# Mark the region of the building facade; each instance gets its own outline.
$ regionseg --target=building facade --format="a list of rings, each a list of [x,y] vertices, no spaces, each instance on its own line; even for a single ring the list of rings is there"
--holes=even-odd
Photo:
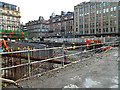
[[[61,11],[61,15],[57,15],[53,14],[51,15],[49,21],[48,19],[49,25],[49,36],[59,36],[68,35],[72,35],[73,34],[74,26],[73,28],[74,24],[74,21],[73,23],[74,18],[73,20],[74,12],[70,12],[64,13],[66,12]]]
[[[32,40],[41,40],[39,39],[44,38],[48,36],[48,22],[49,21],[45,20],[41,15],[38,20],[30,21],[27,23],[26,24],[24,27],[26,27],[26,31],[28,32],[28,38]]]
[[[100,36],[109,35],[117,35],[119,30],[120,30],[120,25],[119,27],[120,21],[119,22],[120,18],[119,20],[120,10],[120,3],[116,2],[84,2],[79,4],[74,7],[74,34],[81,36],[87,35],[91,36],[90,35]]]
[[[0,2],[0,37],[2,38],[13,39],[15,40],[18,39],[16,40],[20,39],[18,40],[23,39],[28,36],[25,34],[26,32],[25,33],[20,30],[20,17],[21,19],[20,12],[20,8],[15,5],[6,3],[4,2]]]

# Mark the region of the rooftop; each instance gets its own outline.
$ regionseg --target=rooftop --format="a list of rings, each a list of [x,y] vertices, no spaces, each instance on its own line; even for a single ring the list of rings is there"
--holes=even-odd
[[[0,1],[0,7],[4,8],[4,7],[6,4],[6,8],[14,10],[16,10],[16,7],[18,6],[15,5],[3,2]]]

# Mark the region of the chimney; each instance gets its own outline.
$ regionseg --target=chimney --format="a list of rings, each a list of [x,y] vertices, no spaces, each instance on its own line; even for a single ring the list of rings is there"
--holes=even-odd
[[[52,17],[53,16],[50,16],[50,20]]]
[[[6,5],[4,5],[4,8],[6,8]]]
[[[64,11],[61,11],[61,15],[64,15]]]
[[[18,11],[20,12],[20,7],[18,7]]]

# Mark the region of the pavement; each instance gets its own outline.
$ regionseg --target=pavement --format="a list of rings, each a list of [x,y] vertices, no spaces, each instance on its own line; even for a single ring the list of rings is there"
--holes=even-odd
[[[38,75],[35,77],[31,78],[27,80],[20,81],[19,84],[25,88],[118,88],[118,48],[114,49],[99,53],[97,53],[93,56],[85,59],[80,60],[79,58],[79,62],[74,63],[65,67],[66,68],[59,69],[54,71],[48,72],[42,76]]]

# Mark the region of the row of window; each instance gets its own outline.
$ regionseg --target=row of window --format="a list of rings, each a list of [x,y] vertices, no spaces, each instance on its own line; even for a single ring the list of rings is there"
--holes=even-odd
[[[89,19],[87,18],[85,18],[85,22],[88,22]],[[82,23],[83,23],[83,19],[80,19],[79,22]]]
[[[80,12],[82,12],[84,11],[82,10],[87,11],[89,10],[89,6],[85,7],[84,9],[82,8],[79,9]],[[97,3],[96,8],[101,8],[102,4],[98,4]],[[95,9],[95,5],[91,5],[90,7],[91,11],[93,9]],[[107,1],[106,3],[103,3],[103,7],[107,5],[108,6],[109,5]]]
[[[105,13],[109,12],[109,8],[105,8],[107,9],[103,9],[103,13]],[[116,11],[116,7],[112,7],[110,10],[112,13],[112,11]],[[90,14],[88,12],[86,13],[78,15],[81,16],[85,15],[86,16]],[[97,14],[101,14],[101,10],[97,10],[96,13]],[[94,13],[94,11],[91,11],[91,13]]]
[[[7,14],[18,15],[18,13],[11,12],[10,14],[10,11],[7,11]],[[3,10],[0,10],[0,13],[3,13]]]
[[[4,8],[5,4],[7,9],[8,7],[10,9],[11,7],[12,10],[16,10],[16,6],[15,5],[7,4],[6,4],[2,2],[0,2],[0,7]]]
[[[36,26],[28,27],[28,29],[30,29],[41,28],[41,26],[40,25]],[[45,25],[42,25],[42,29],[43,28],[47,27],[46,28],[49,26]]]
[[[116,32],[116,27],[112,27],[114,28],[110,28],[110,32]],[[103,33],[107,33],[108,32],[108,28],[103,28]],[[95,33],[95,30],[94,29],[90,29],[90,33],[93,34]],[[101,33],[101,29],[96,29],[96,33]],[[85,34],[88,34],[89,32],[89,30],[85,30]],[[83,34],[83,30],[80,30],[80,34]]]
[[[15,28],[15,27],[10,28],[4,27],[5,28],[1,27],[0,26],[1,31],[2,29],[7,30],[17,30],[18,32],[19,28]]]
[[[37,32],[44,31],[42,32],[47,31],[49,30],[45,29],[41,29],[43,30],[37,29],[35,30],[31,30],[28,32]]]
[[[109,25],[108,22],[103,22],[103,26],[105,26]],[[110,25],[116,25],[116,21],[112,22],[110,22]],[[95,27],[95,24],[93,22],[92,24],[91,22],[90,27]],[[101,26],[101,23],[97,23],[96,22],[96,27]],[[87,28],[88,28],[89,25],[87,24],[86,23],[84,27]],[[80,28],[83,28],[83,25],[79,25]]]
[[[112,16],[116,17],[116,13],[110,14],[111,17],[114,17]],[[91,17],[90,20],[92,22],[94,22],[95,18],[93,17]],[[86,18],[85,17],[84,22],[89,22],[89,20],[90,19]],[[108,18],[109,17],[105,16],[103,17],[103,21],[104,19],[108,20]],[[79,19],[79,23],[83,23],[83,19]],[[99,18],[97,17],[96,17],[96,20],[101,20],[100,16]]]

